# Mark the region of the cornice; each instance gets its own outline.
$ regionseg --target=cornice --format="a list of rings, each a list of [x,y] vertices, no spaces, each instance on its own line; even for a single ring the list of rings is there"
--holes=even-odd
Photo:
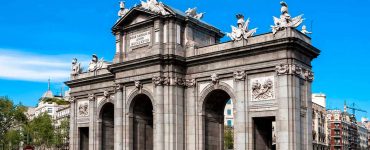
[[[186,56],[186,61],[187,67],[206,63],[232,59],[237,58],[248,56],[255,55],[268,52],[277,51],[285,49],[290,50],[296,50],[300,51],[305,54],[308,54],[311,58],[315,58],[319,55],[320,51],[316,48],[309,44],[298,38],[292,37],[277,39],[275,40],[259,43],[244,46],[218,51],[203,54],[187,57]],[[296,46],[303,47],[298,49]]]
[[[115,74],[108,73],[110,74],[105,74],[99,75],[83,78],[72,80],[64,82],[65,84],[71,88],[73,87],[85,85],[89,85],[90,84],[104,82],[109,81],[113,81],[115,76],[113,75]]]

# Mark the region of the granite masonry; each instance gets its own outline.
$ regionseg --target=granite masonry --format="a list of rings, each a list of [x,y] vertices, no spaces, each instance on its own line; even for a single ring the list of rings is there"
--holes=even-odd
[[[313,74],[311,70],[311,61],[318,56],[320,51],[311,45],[311,39],[293,27],[276,27],[276,32],[257,35],[223,43],[219,41],[224,35],[220,30],[202,21],[200,17],[181,12],[155,0],[149,0],[128,10],[121,3],[120,17],[111,30],[116,38],[116,47],[114,59],[111,63],[100,60],[95,54],[87,72],[81,72],[77,58],[73,60],[71,80],[65,83],[70,87],[71,116],[70,149],[75,150],[212,150],[224,150],[223,132],[224,128],[224,109],[227,101],[231,99],[234,105],[234,150],[263,150],[268,149],[291,150],[312,150],[312,117],[311,86],[313,79]],[[276,145],[272,143],[272,122],[276,122]]]

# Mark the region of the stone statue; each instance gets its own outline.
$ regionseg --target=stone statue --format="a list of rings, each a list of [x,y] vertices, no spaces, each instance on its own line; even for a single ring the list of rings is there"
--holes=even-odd
[[[251,30],[248,29],[249,23],[250,21],[248,17],[247,21],[244,20],[244,16],[241,14],[237,14],[236,17],[238,19],[237,22],[237,27],[231,26],[232,30],[232,32],[231,33],[227,33],[227,36],[231,38],[231,40],[236,41],[242,40],[243,39],[247,40],[247,38],[251,37],[256,32],[257,28],[255,28]]]
[[[303,14],[296,17],[292,18],[291,17],[288,10],[288,4],[283,1],[280,2],[281,6],[281,13],[280,18],[274,17],[273,15],[274,25],[271,25],[272,30],[273,34],[274,34],[279,31],[284,30],[284,29],[289,27],[294,28],[298,27],[303,21],[304,19],[302,18]]]
[[[129,10],[125,8],[125,3],[126,2],[122,1],[120,3],[120,10],[118,11],[118,15],[121,19],[124,15],[126,15]]]
[[[199,13],[198,15],[197,11],[196,13],[197,9],[196,7],[192,8],[189,8],[185,11],[186,15],[192,17],[196,19],[200,19],[198,20],[202,19],[205,13]]]
[[[312,32],[307,31],[307,29],[306,25],[303,25],[302,28],[301,32],[304,34],[312,34]]]
[[[91,72],[95,72],[105,67],[106,67],[106,63],[105,65],[103,58],[100,60],[99,61],[97,55],[93,54],[92,57],[92,59],[90,63],[89,64],[88,71]]]
[[[79,63],[78,62],[77,58],[73,58],[72,63],[72,69],[71,67],[72,72],[71,75],[74,76],[75,76],[81,73],[81,66],[80,68],[81,64]]]
[[[169,14],[165,9],[165,5],[164,7],[163,3],[159,2],[156,0],[147,0],[147,2],[141,1],[141,7],[147,10],[163,15],[165,15]]]

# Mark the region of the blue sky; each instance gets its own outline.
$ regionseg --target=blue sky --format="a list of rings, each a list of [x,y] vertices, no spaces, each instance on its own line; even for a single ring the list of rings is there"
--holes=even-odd
[[[110,29],[117,19],[117,12],[119,8],[119,0],[58,0],[0,0],[0,85],[0,95],[5,95],[13,99],[16,103],[21,102],[26,105],[34,106],[38,99],[47,88],[47,81],[50,76],[52,83],[52,89],[56,94],[63,86],[63,81],[68,80],[71,58],[76,57],[86,66],[91,54],[95,53],[107,60],[112,60],[114,52],[114,38],[111,33]],[[370,49],[369,12],[370,0],[345,1],[341,0],[287,0],[290,13],[293,17],[303,13],[306,19],[304,23],[308,26],[308,30],[312,30],[312,44],[322,51],[321,55],[313,61],[313,69],[315,73],[315,79],[313,85],[313,92],[321,92],[327,95],[329,108],[343,108],[343,101],[354,102],[361,108],[370,111],[370,81],[369,77],[370,71]],[[164,3],[183,11],[190,7],[198,7],[198,11],[207,13],[203,20],[219,28],[224,32],[230,32],[230,26],[235,24],[235,14],[242,13],[251,19],[250,27],[258,27],[257,34],[270,32],[269,26],[273,23],[272,16],[278,16],[280,12],[279,0],[182,0],[163,0]],[[139,4],[140,0],[126,0],[126,7],[132,7],[135,3]]]

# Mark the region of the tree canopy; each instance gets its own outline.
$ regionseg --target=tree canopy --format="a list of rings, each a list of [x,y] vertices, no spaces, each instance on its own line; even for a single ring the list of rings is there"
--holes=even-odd
[[[27,108],[21,104],[15,105],[14,104],[8,97],[0,97],[0,143],[3,147],[8,144],[9,145],[10,144],[11,145],[20,141],[20,131],[21,125],[27,122],[27,118],[25,114],[25,111],[27,111]],[[8,148],[11,149],[13,148]]]

